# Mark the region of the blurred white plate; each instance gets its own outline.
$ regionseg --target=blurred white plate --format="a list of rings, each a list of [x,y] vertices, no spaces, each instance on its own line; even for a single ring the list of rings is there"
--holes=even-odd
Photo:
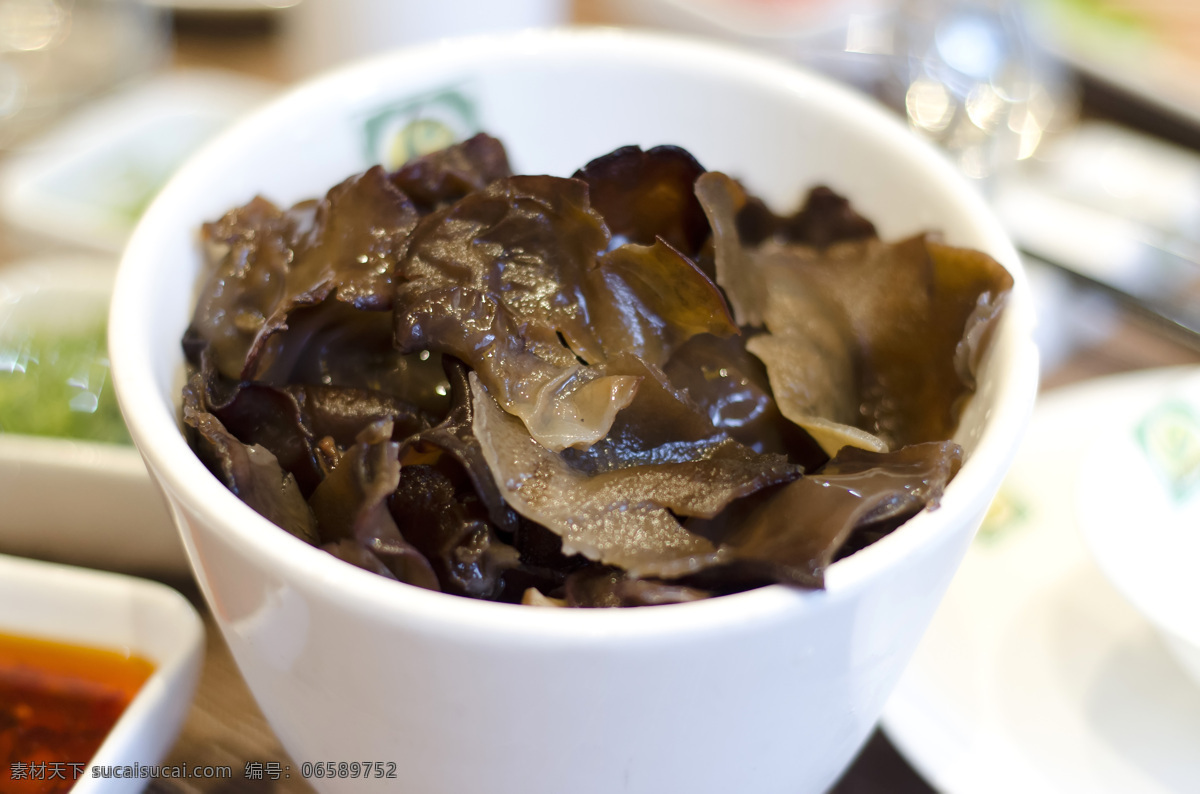
[[[0,433],[0,552],[118,571],[187,575],[189,570],[182,546],[159,493],[153,485],[134,446]],[[91,322],[106,315],[116,265],[110,260],[78,256],[38,259],[0,268],[0,312],[16,311],[49,327]]]
[[[243,76],[220,71],[196,70],[171,72],[90,104],[41,138],[28,144],[28,150],[8,159],[0,171],[0,212],[10,223],[36,233],[75,244],[118,253],[143,209],[186,157],[225,126],[270,96],[274,87]]]
[[[1093,563],[1080,538],[1076,512],[1077,478],[1086,455],[1100,453],[1094,443],[1161,396],[1172,384],[1196,371],[1189,368],[1137,373],[1094,381],[1047,394],[1039,403],[1025,441],[985,526],[963,563],[916,654],[885,710],[882,724],[893,742],[930,784],[946,794],[1085,792],[1089,794],[1195,794],[1200,776],[1200,692],[1165,648],[1154,628],[1119,595]],[[1104,469],[1112,491],[1130,486],[1115,455]]]
[[[98,766],[158,763],[172,746],[188,710],[200,670],[205,634],[199,614],[183,596],[164,585],[125,576],[14,558],[0,555],[0,633],[134,654],[154,664],[154,670],[119,719],[90,763]],[[112,794],[139,791],[150,781],[143,779],[93,778],[89,769],[83,769],[72,794]]]

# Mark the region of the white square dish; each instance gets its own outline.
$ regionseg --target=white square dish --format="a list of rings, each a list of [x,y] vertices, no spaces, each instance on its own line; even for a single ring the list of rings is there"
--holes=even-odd
[[[112,794],[139,790],[149,781],[137,776],[120,779],[93,773],[92,767],[157,764],[171,747],[189,707],[201,665],[205,633],[198,613],[182,595],[164,585],[116,574],[99,572],[0,555],[0,633],[136,655],[152,663],[154,670],[121,715],[98,750],[79,773],[73,792],[77,794]],[[4,769],[0,773],[8,780],[12,770]]]
[[[138,453],[131,445],[0,432],[0,552],[130,573],[185,574],[187,562],[161,498],[150,479]],[[115,271],[112,262],[103,258],[76,256],[32,260],[0,268],[0,329],[6,321],[48,332],[67,330],[104,319]]]

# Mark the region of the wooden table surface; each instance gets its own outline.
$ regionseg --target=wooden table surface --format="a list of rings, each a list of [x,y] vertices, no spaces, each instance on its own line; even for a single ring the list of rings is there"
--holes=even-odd
[[[189,596],[205,614],[208,633],[205,664],[198,690],[178,742],[163,763],[230,767],[232,774],[228,780],[154,780],[146,790],[158,794],[174,793],[309,792],[252,699],[216,627],[191,582],[169,582]],[[268,17],[192,17],[176,19],[172,63],[174,67],[216,66],[284,83],[289,79],[280,54],[278,26]],[[1043,380],[1043,390],[1106,374],[1153,367],[1200,362],[1200,354],[1163,339],[1129,319],[1121,319],[1110,336],[1068,358]],[[875,733],[833,794],[931,794],[931,790],[897,753],[882,733]],[[47,249],[45,241],[29,240],[10,230],[0,230],[0,262]],[[574,19],[580,23],[613,22],[599,0],[579,0],[574,9]],[[292,767],[292,777],[269,780],[270,764]],[[260,768],[264,774],[261,780],[246,778]]]

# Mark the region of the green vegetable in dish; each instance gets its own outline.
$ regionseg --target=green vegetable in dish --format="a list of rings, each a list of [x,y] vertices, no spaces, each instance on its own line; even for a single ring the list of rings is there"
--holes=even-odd
[[[0,338],[0,432],[128,444],[130,439],[111,387],[105,342],[107,330],[102,322],[79,330],[59,334],[27,331],[10,333]]]

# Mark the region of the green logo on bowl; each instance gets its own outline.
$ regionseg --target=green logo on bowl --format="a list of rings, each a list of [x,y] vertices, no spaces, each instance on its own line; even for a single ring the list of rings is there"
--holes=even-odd
[[[475,102],[463,87],[443,89],[393,102],[372,112],[363,124],[365,156],[367,164],[382,164],[385,168],[394,169],[411,159],[439,149],[475,134],[480,129]]]
[[[985,516],[976,539],[983,543],[994,543],[1014,529],[1026,523],[1029,517],[1029,509],[1023,500],[1008,485],[1002,485]]]
[[[1182,501],[1200,489],[1200,420],[1190,405],[1179,401],[1171,401],[1158,406],[1147,414],[1135,429],[1135,435],[1152,467],[1162,479],[1175,500]]]

